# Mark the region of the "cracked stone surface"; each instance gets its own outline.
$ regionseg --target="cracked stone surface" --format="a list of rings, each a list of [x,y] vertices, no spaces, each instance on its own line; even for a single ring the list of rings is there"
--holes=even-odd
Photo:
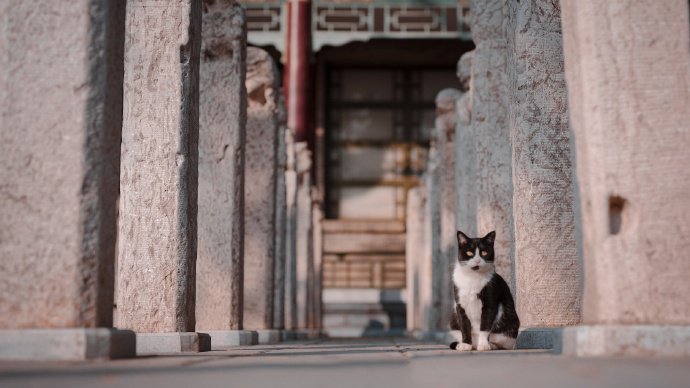
[[[513,276],[514,238],[512,213],[513,199],[510,134],[508,126],[509,88],[507,73],[507,55],[509,51],[505,37],[504,27],[503,0],[474,0],[472,4],[471,28],[476,46],[472,59],[471,84],[472,132],[475,136],[476,173],[477,217],[477,235],[484,235],[492,230],[496,230],[495,253],[496,272],[503,276],[514,291]]]
[[[226,0],[205,4],[202,21],[202,41],[200,73],[199,186],[196,322],[196,330],[237,330],[242,328],[243,283],[242,278],[244,226],[244,148],[246,117],[246,28],[245,16],[241,6],[235,2]]]
[[[690,44],[688,3],[684,1],[655,2],[653,7],[647,7],[645,2],[625,1],[602,4],[592,1],[561,1],[565,67],[571,123],[576,147],[576,165],[581,219],[576,220],[576,229],[581,232],[584,276],[582,311],[583,322],[589,324],[690,324],[690,299],[687,292],[687,279],[690,269],[687,253],[690,248],[689,218],[690,156],[686,146],[690,143]]]
[[[246,330],[268,329],[273,327],[273,282],[274,276],[276,191],[278,140],[280,124],[279,99],[279,75],[275,63],[267,52],[254,46],[247,49],[247,69],[246,86],[248,98],[245,165],[245,181],[244,312],[243,323]]]
[[[568,124],[568,105],[565,81],[560,14],[560,8],[557,2],[541,0],[528,2],[511,2],[509,11],[511,15],[507,28],[507,37],[510,50],[508,70],[511,97],[509,126],[511,135],[513,182],[513,213],[515,240],[514,272],[516,305],[523,327],[562,326],[577,324],[580,318],[580,278],[581,268],[577,255],[575,235],[573,180],[571,165],[571,146]]]
[[[0,328],[56,328],[112,326],[113,264],[120,156],[120,131],[122,124],[122,67],[124,20],[124,7],[113,2],[76,0],[67,2],[42,1],[38,2],[0,1],[0,113],[0,275]]]
[[[119,326],[139,332],[158,332],[193,331],[195,327],[195,268],[197,252],[198,121],[198,102],[201,14],[199,0],[179,0],[159,3],[157,7],[145,0],[131,0],[127,6],[123,111],[120,187],[120,221],[118,237],[118,255],[117,314]]]

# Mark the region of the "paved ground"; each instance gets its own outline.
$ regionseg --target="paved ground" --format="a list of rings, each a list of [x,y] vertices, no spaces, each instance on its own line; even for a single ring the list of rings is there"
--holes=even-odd
[[[465,387],[500,386],[513,388],[524,387],[690,387],[690,359],[581,359],[551,354],[543,351],[507,351],[484,353],[462,353],[449,350],[443,345],[400,339],[357,339],[353,340],[331,340],[285,343],[276,345],[247,347],[203,353],[145,357],[131,360],[70,363],[50,363],[0,362],[0,387],[155,387],[354,387]]]

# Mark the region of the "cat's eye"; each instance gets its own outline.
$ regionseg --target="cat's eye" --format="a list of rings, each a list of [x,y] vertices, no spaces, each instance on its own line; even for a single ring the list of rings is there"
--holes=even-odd
[[[481,256],[485,256],[489,253],[486,251],[482,251],[480,252]]]
[[[466,254],[470,257],[471,257],[475,254],[473,252],[469,251],[467,251]]]

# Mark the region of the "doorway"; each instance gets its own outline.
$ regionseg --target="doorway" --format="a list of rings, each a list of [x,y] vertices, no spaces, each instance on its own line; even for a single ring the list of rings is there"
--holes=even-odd
[[[401,335],[405,328],[405,218],[408,190],[418,184],[426,166],[427,153],[435,118],[435,97],[440,90],[458,85],[454,66],[463,49],[443,50],[444,46],[461,43],[450,41],[405,41],[381,40],[328,49],[317,56],[320,75],[319,111],[324,134],[322,162],[325,219],[324,224],[323,280],[324,327],[330,336],[362,336]]]

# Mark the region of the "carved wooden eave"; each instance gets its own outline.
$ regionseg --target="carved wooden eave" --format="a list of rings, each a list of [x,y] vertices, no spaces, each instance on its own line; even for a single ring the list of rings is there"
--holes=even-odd
[[[315,52],[325,46],[339,46],[355,41],[366,41],[377,38],[394,39],[453,39],[472,40],[469,28],[469,6],[453,1],[436,1],[432,3],[408,0],[383,3],[374,2],[368,3],[341,3],[318,1],[312,1],[312,47]],[[260,46],[274,46],[279,52],[284,52],[286,31],[286,9],[284,1],[258,3],[245,3],[247,18],[249,43]]]

